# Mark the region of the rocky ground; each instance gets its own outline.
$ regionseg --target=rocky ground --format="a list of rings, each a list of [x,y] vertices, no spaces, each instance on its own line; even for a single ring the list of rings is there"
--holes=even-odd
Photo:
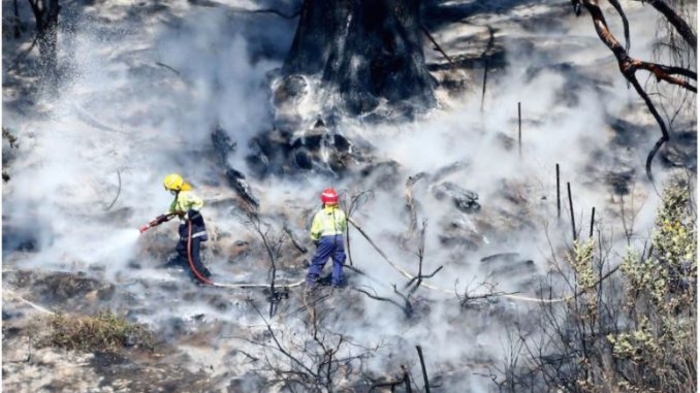
[[[422,346],[434,391],[497,390],[511,328],[529,326],[540,296],[567,294],[553,275],[571,238],[566,200],[557,220],[554,163],[562,165],[562,194],[568,181],[573,185],[579,237],[587,236],[590,207],[596,206],[597,227],[612,247],[645,241],[655,206],[653,187],[643,177],[643,157],[658,132],[639,100],[627,91],[607,50],[598,40],[589,21],[575,18],[568,3],[515,1],[436,1],[426,11],[425,23],[449,61],[426,40],[426,57],[438,82],[440,109],[412,124],[376,122],[391,111],[384,107],[362,119],[343,119],[332,113],[319,113],[314,81],[298,76],[275,80],[275,71],[290,41],[295,23],[270,13],[248,13],[260,4],[238,2],[64,2],[67,28],[60,41],[69,78],[58,102],[45,98],[30,55],[8,71],[18,53],[30,45],[30,15],[23,9],[26,33],[15,39],[3,28],[3,124],[17,135],[19,147],[3,146],[3,163],[12,179],[3,188],[3,390],[12,392],[237,392],[281,390],[283,376],[293,375],[299,392],[310,388],[359,391],[409,375],[416,389],[423,384],[415,345]],[[173,224],[157,227],[130,243],[125,228],[136,228],[162,211],[169,201],[157,184],[173,168],[184,168],[206,202],[209,233],[204,259],[221,287],[197,287],[182,271],[161,269],[177,238]],[[303,279],[314,247],[305,235],[320,191],[331,183],[341,190],[344,204],[383,256],[354,228],[349,229],[348,285],[338,292],[324,287],[309,295],[293,284]],[[56,345],[56,315],[93,316],[105,310],[149,331],[151,339],[125,334],[119,349],[67,349]],[[660,180],[674,168],[696,168],[694,118],[661,153]],[[518,158],[516,102],[524,103],[524,158]],[[490,292],[513,293],[529,300],[500,296],[483,299],[464,297],[466,290],[473,296]],[[404,273],[417,276],[420,264],[427,286],[413,287]],[[277,290],[270,291],[271,256],[275,263]],[[264,2],[285,10],[294,10],[295,2]],[[488,70],[486,93],[481,96],[485,64]],[[642,10],[635,7],[630,19],[645,18]],[[423,249],[420,233],[427,218]]]

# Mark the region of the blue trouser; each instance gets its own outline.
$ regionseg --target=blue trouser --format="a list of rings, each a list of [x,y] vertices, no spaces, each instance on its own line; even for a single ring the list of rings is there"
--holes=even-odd
[[[320,275],[329,257],[333,258],[332,283],[333,286],[340,286],[343,277],[342,270],[346,255],[344,251],[343,237],[342,233],[337,235],[333,235],[321,237],[318,243],[318,247],[309,267],[307,278],[307,284],[313,285]]]

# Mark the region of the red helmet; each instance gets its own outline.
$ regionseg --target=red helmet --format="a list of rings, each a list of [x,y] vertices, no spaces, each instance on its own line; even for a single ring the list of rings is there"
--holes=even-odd
[[[339,200],[339,198],[337,192],[332,188],[328,188],[323,191],[320,197],[322,203],[329,205],[337,204]]]

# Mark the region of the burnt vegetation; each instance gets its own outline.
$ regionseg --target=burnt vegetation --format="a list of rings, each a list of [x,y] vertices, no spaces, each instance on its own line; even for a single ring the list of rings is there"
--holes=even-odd
[[[689,392],[697,377],[697,228],[694,178],[675,178],[666,184],[648,246],[616,256],[603,228],[596,228],[593,209],[588,237],[586,224],[576,227],[570,187],[569,204],[573,238],[566,251],[552,250],[554,268],[535,298],[504,290],[488,280],[465,287],[443,288],[446,261],[434,261],[424,247],[429,221],[420,218],[425,209],[414,196],[414,188],[424,184],[435,199],[447,203],[465,217],[483,212],[478,194],[444,178],[469,163],[457,162],[432,174],[421,172],[410,176],[404,184],[406,229],[394,238],[396,247],[413,252],[415,259],[395,262],[356,221],[354,214],[377,193],[397,184],[399,163],[378,160],[372,148],[337,131],[345,117],[371,122],[414,119],[436,107],[438,81],[431,72],[484,62],[482,96],[486,90],[488,67],[503,61],[493,52],[494,30],[489,26],[489,45],[479,59],[451,57],[431,35],[431,29],[470,14],[494,11],[483,1],[455,7],[442,1],[396,0],[303,0],[294,11],[263,7],[257,10],[229,9],[219,1],[191,0],[193,7],[222,8],[233,13],[296,20],[296,30],[281,67],[271,74],[272,126],[248,140],[247,168],[233,168],[231,158],[240,143],[218,124],[212,128],[211,145],[222,176],[239,197],[241,218],[260,245],[260,263],[268,272],[261,296],[250,295],[256,285],[229,285],[247,290],[239,309],[262,323],[255,329],[231,336],[254,350],[238,351],[252,371],[231,380],[229,389],[296,392],[417,392],[446,391],[448,372],[430,369],[435,363],[425,362],[437,351],[428,343],[392,345],[390,359],[379,373],[374,362],[390,344],[382,341],[369,345],[338,328],[340,311],[360,320],[365,317],[364,302],[378,302],[399,315],[408,328],[430,314],[435,301],[423,295],[427,292],[448,295],[461,317],[503,306],[505,299],[536,304],[537,319],[509,323],[507,356],[501,368],[492,370],[493,388],[501,392]],[[276,217],[260,212],[261,199],[246,180],[246,171],[259,178],[274,176],[302,179],[308,172],[334,179],[356,175],[372,187],[370,191],[343,192],[343,204],[349,223],[346,235],[348,259],[345,269],[359,276],[368,276],[353,259],[350,245],[357,233],[377,251],[376,263],[387,264],[403,278],[382,295],[373,287],[350,284],[341,290],[297,291],[299,284],[287,280],[283,248],[289,241],[297,252],[295,262],[308,256],[311,244],[296,237],[296,224],[272,225]],[[696,101],[696,58],[695,3],[681,0],[644,0],[660,15],[654,59],[635,59],[626,12],[618,1],[571,0],[574,14],[589,16],[601,42],[610,49],[623,77],[643,102],[662,133],[646,157],[646,174],[653,181],[652,162],[672,139],[694,133],[676,119]],[[90,316],[53,312],[33,304],[48,315],[49,332],[41,344],[74,351],[120,353],[135,346],[151,350],[156,346],[153,332],[107,310]],[[58,89],[61,70],[57,54],[61,9],[58,0],[27,0],[36,25],[28,46],[4,67],[13,75],[29,72],[22,66],[37,44],[39,55],[35,65],[45,82]],[[60,274],[33,284],[42,304],[76,307],[85,295],[111,302],[116,290],[111,286],[102,288],[86,278],[75,282]],[[605,178],[620,199],[621,221],[631,246],[636,211],[624,202],[634,175],[626,172]],[[465,229],[466,224],[453,221],[444,225],[457,233],[439,237],[445,247],[479,248],[484,238]],[[480,259],[482,267],[500,262],[511,275],[528,270],[534,263],[516,253],[502,253]],[[307,125],[295,109],[313,88],[320,92],[316,99],[323,104],[317,119]],[[612,33],[606,21],[606,12],[612,10],[622,20],[624,41]],[[19,39],[26,31],[15,0],[11,26],[14,39]],[[14,153],[21,139],[3,126],[4,150]],[[425,47],[441,53],[445,64],[426,64]],[[556,299],[550,292],[556,283],[570,294]],[[3,181],[10,181],[9,160],[3,158]],[[213,299],[221,309],[231,310],[230,299]],[[506,197],[516,205],[525,200],[515,191]],[[117,171],[119,187],[109,210],[121,194],[121,173]],[[165,64],[157,64],[180,77],[180,71]],[[633,129],[627,122],[617,128]],[[21,303],[34,303],[15,296]]]
[[[510,392],[559,390],[569,392],[693,392],[697,375],[696,328],[697,277],[696,216],[693,199],[694,187],[682,180],[669,185],[664,194],[664,201],[658,212],[655,228],[647,247],[641,250],[631,248],[621,258],[614,255],[603,231],[597,231],[596,236],[575,241],[563,261],[557,261],[566,276],[566,283],[576,294],[564,303],[542,302],[540,310],[541,318],[534,328],[518,326],[511,329],[510,361],[504,380],[499,384],[501,391]]]

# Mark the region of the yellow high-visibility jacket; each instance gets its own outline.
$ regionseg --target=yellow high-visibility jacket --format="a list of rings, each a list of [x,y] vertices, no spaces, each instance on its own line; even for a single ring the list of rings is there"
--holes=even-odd
[[[200,211],[204,204],[203,200],[195,195],[190,191],[180,191],[177,196],[173,201],[170,206],[166,214],[171,214],[175,213],[181,216],[187,213],[187,211],[191,209],[195,211]]]
[[[347,224],[347,220],[344,212],[335,205],[325,207],[316,213],[313,220],[310,232],[311,240],[316,241],[322,237],[327,236],[341,234],[345,231]]]

